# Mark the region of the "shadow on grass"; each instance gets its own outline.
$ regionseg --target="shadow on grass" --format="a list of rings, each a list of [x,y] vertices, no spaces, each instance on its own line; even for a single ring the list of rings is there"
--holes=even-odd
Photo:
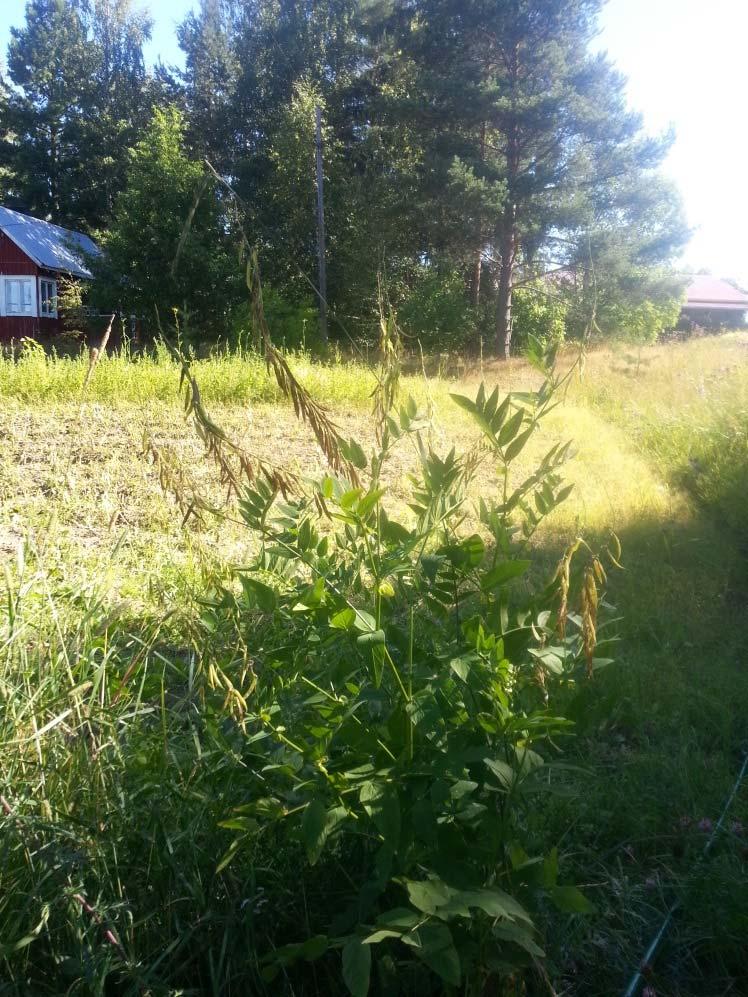
[[[748,923],[748,884],[744,865],[748,850],[748,784],[734,803],[726,828],[711,858],[702,866],[699,861],[710,829],[716,823],[748,748],[748,569],[743,538],[705,513],[683,522],[643,521],[621,534],[625,571],[612,574],[607,595],[622,618],[617,627],[621,639],[609,655],[617,660],[575,695],[567,710],[578,726],[572,758],[590,770],[579,797],[571,803],[552,803],[549,818],[579,881],[591,883],[599,917],[564,932],[563,947],[556,950],[558,984],[581,996],[621,992],[675,897],[683,898],[683,910],[666,942],[651,980],[657,993],[696,997],[707,994],[748,993],[748,966],[744,945]]]

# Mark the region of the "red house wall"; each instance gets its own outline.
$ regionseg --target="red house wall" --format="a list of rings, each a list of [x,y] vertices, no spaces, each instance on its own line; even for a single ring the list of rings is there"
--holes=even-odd
[[[23,338],[54,335],[62,331],[62,320],[43,317],[0,316],[0,343]],[[6,234],[0,231],[0,275],[27,276],[48,276],[54,280],[60,276],[53,272],[41,270]],[[39,289],[37,280],[36,290],[37,296],[37,313],[39,309]]]
[[[27,257],[19,247],[4,233],[0,231],[0,274],[7,275],[37,275],[39,269],[35,263]]]

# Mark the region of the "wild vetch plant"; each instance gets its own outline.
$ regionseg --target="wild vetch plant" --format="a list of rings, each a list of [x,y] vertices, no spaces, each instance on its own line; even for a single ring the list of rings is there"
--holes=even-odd
[[[535,392],[453,397],[481,430],[481,443],[469,454],[435,454],[426,443],[427,417],[410,398],[398,405],[397,331],[391,316],[381,322],[383,366],[373,403],[378,437],[373,454],[343,437],[296,383],[296,411],[308,420],[335,471],[303,487],[241,454],[237,473],[230,470],[236,451],[202,410],[196,385],[186,369],[186,399],[226,483],[238,494],[241,517],[260,543],[257,558],[212,592],[203,609],[203,663],[213,684],[223,688],[242,729],[246,802],[225,815],[222,826],[236,834],[218,869],[263,852],[305,862],[297,877],[303,915],[294,929],[278,915],[258,918],[255,929],[266,982],[282,974],[293,981],[294,992],[307,992],[308,962],[329,979],[328,993],[345,987],[356,997],[376,989],[389,993],[441,992],[445,984],[473,994],[543,958],[541,917],[549,901],[565,911],[587,912],[592,906],[574,886],[559,885],[557,854],[531,855],[527,816],[533,795],[553,789],[559,776],[553,756],[572,724],[554,709],[554,694],[607,663],[595,654],[604,558],[618,563],[617,540],[598,554],[579,541],[568,550],[553,580],[537,584],[531,541],[540,523],[570,494],[560,475],[571,445],[555,445],[521,481],[515,481],[515,463],[549,412],[558,405],[572,372],[557,374],[554,351],[535,348],[529,357],[544,379]],[[410,444],[417,448],[421,468],[413,477],[408,520],[392,515],[382,473],[396,448]],[[485,463],[493,463],[501,484],[497,495],[479,502],[480,533],[466,530],[469,483]],[[272,870],[257,874],[258,889],[272,890]]]

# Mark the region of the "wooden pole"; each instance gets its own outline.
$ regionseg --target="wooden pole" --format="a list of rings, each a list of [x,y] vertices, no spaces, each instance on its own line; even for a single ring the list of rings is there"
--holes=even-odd
[[[320,336],[324,344],[328,342],[326,263],[324,204],[323,150],[322,139],[322,116],[321,107],[316,105],[316,169],[317,203],[318,255],[318,279]]]

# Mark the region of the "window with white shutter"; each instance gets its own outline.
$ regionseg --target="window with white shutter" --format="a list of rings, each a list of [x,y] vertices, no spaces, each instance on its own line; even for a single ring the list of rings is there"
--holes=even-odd
[[[34,277],[5,277],[1,280],[3,285],[2,294],[3,314],[7,316],[26,316],[33,317],[37,315],[36,300],[36,289]]]

